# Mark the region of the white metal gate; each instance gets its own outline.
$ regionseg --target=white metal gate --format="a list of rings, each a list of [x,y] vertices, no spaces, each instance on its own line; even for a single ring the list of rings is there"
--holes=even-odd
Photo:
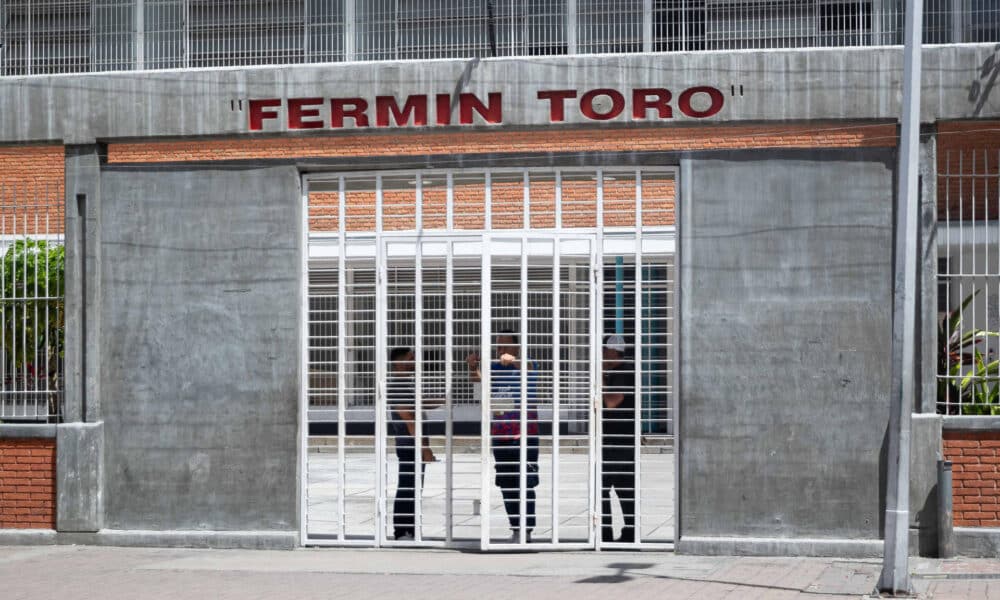
[[[672,543],[674,508],[672,373],[673,227],[642,225],[642,170],[538,173],[525,171],[382,173],[305,178],[307,253],[304,263],[303,326],[303,544],[551,549],[662,546]],[[605,228],[604,206],[634,211],[634,227]],[[610,383],[632,393],[629,408],[602,409]],[[602,365],[602,353],[609,342],[625,352],[616,380]],[[492,205],[495,197],[517,191],[519,224]],[[629,185],[635,203],[626,208],[607,187]],[[594,187],[594,198],[578,193],[571,181]],[[568,208],[578,214],[589,202],[594,214],[562,218]],[[673,172],[659,170],[651,175],[672,183]],[[469,189],[481,191],[481,203],[469,202]],[[543,219],[556,227],[531,227]]]

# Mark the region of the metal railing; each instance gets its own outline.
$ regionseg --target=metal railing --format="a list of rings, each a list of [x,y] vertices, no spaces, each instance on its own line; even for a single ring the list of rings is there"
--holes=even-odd
[[[62,414],[64,333],[64,267],[63,204],[60,185],[22,185],[0,184],[0,315],[0,422],[45,422],[58,420]]]
[[[938,175],[938,291],[937,406],[940,413],[955,415],[1000,415],[1000,152],[996,148],[946,152],[943,165]]]
[[[226,66],[271,65],[362,60],[384,60],[786,48],[863,46],[901,44],[903,0],[408,0],[249,0],[238,2],[214,0],[6,0],[0,4],[0,76]],[[1000,6],[994,0],[925,0],[925,43],[1000,42]]]

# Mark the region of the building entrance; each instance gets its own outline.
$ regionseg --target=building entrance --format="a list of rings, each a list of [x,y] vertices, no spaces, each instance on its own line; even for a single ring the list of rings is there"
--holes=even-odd
[[[565,172],[549,173],[554,188],[531,185],[536,173],[521,172],[380,174],[306,178],[308,249],[303,309],[304,543],[318,545],[465,547],[481,549],[593,549],[605,547],[668,547],[673,538],[674,492],[672,367],[673,351],[673,230],[663,228],[531,227],[532,207],[550,197],[550,207],[566,197]],[[520,227],[491,227],[497,213],[492,204],[511,181],[520,185]],[[622,181],[597,170],[586,173],[595,194],[590,200],[593,222],[602,222],[603,186]],[[462,218],[483,220],[478,229],[453,227],[463,199],[479,193],[482,205]],[[443,228],[434,229],[434,181],[442,182]],[[642,202],[643,171],[629,171],[633,206]],[[466,179],[479,182],[473,189],[461,187]],[[357,228],[353,220],[367,220],[369,228]]]

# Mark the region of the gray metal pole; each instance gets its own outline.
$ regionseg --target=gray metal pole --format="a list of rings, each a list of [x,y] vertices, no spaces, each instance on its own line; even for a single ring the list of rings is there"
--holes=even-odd
[[[899,154],[893,330],[893,380],[889,430],[888,475],[886,502],[883,567],[878,586],[881,591],[907,594],[910,590],[908,563],[909,543],[909,478],[911,414],[915,395],[916,271],[918,240],[919,191],[918,186],[922,21],[922,0],[907,0],[905,17],[903,97]]]
[[[952,470],[952,462],[945,460],[938,460],[938,491],[937,495],[938,503],[938,558],[951,558],[955,556],[953,525]]]

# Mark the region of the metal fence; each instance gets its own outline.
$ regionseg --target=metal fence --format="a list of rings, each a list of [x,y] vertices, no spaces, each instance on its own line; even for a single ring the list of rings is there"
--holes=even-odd
[[[64,327],[64,249],[62,188],[57,185],[20,185],[0,184],[0,422],[44,422],[57,420],[62,415]]]
[[[250,0],[238,2],[214,0],[6,0],[0,4],[0,76],[174,68],[292,64],[362,60],[387,60],[743,49],[863,46],[901,44],[904,0],[407,0]],[[925,43],[1000,42],[1000,5],[994,0],[925,0]]]
[[[1000,149],[947,151],[939,174],[938,197],[938,324],[937,406],[939,413],[957,415],[1000,415]]]

